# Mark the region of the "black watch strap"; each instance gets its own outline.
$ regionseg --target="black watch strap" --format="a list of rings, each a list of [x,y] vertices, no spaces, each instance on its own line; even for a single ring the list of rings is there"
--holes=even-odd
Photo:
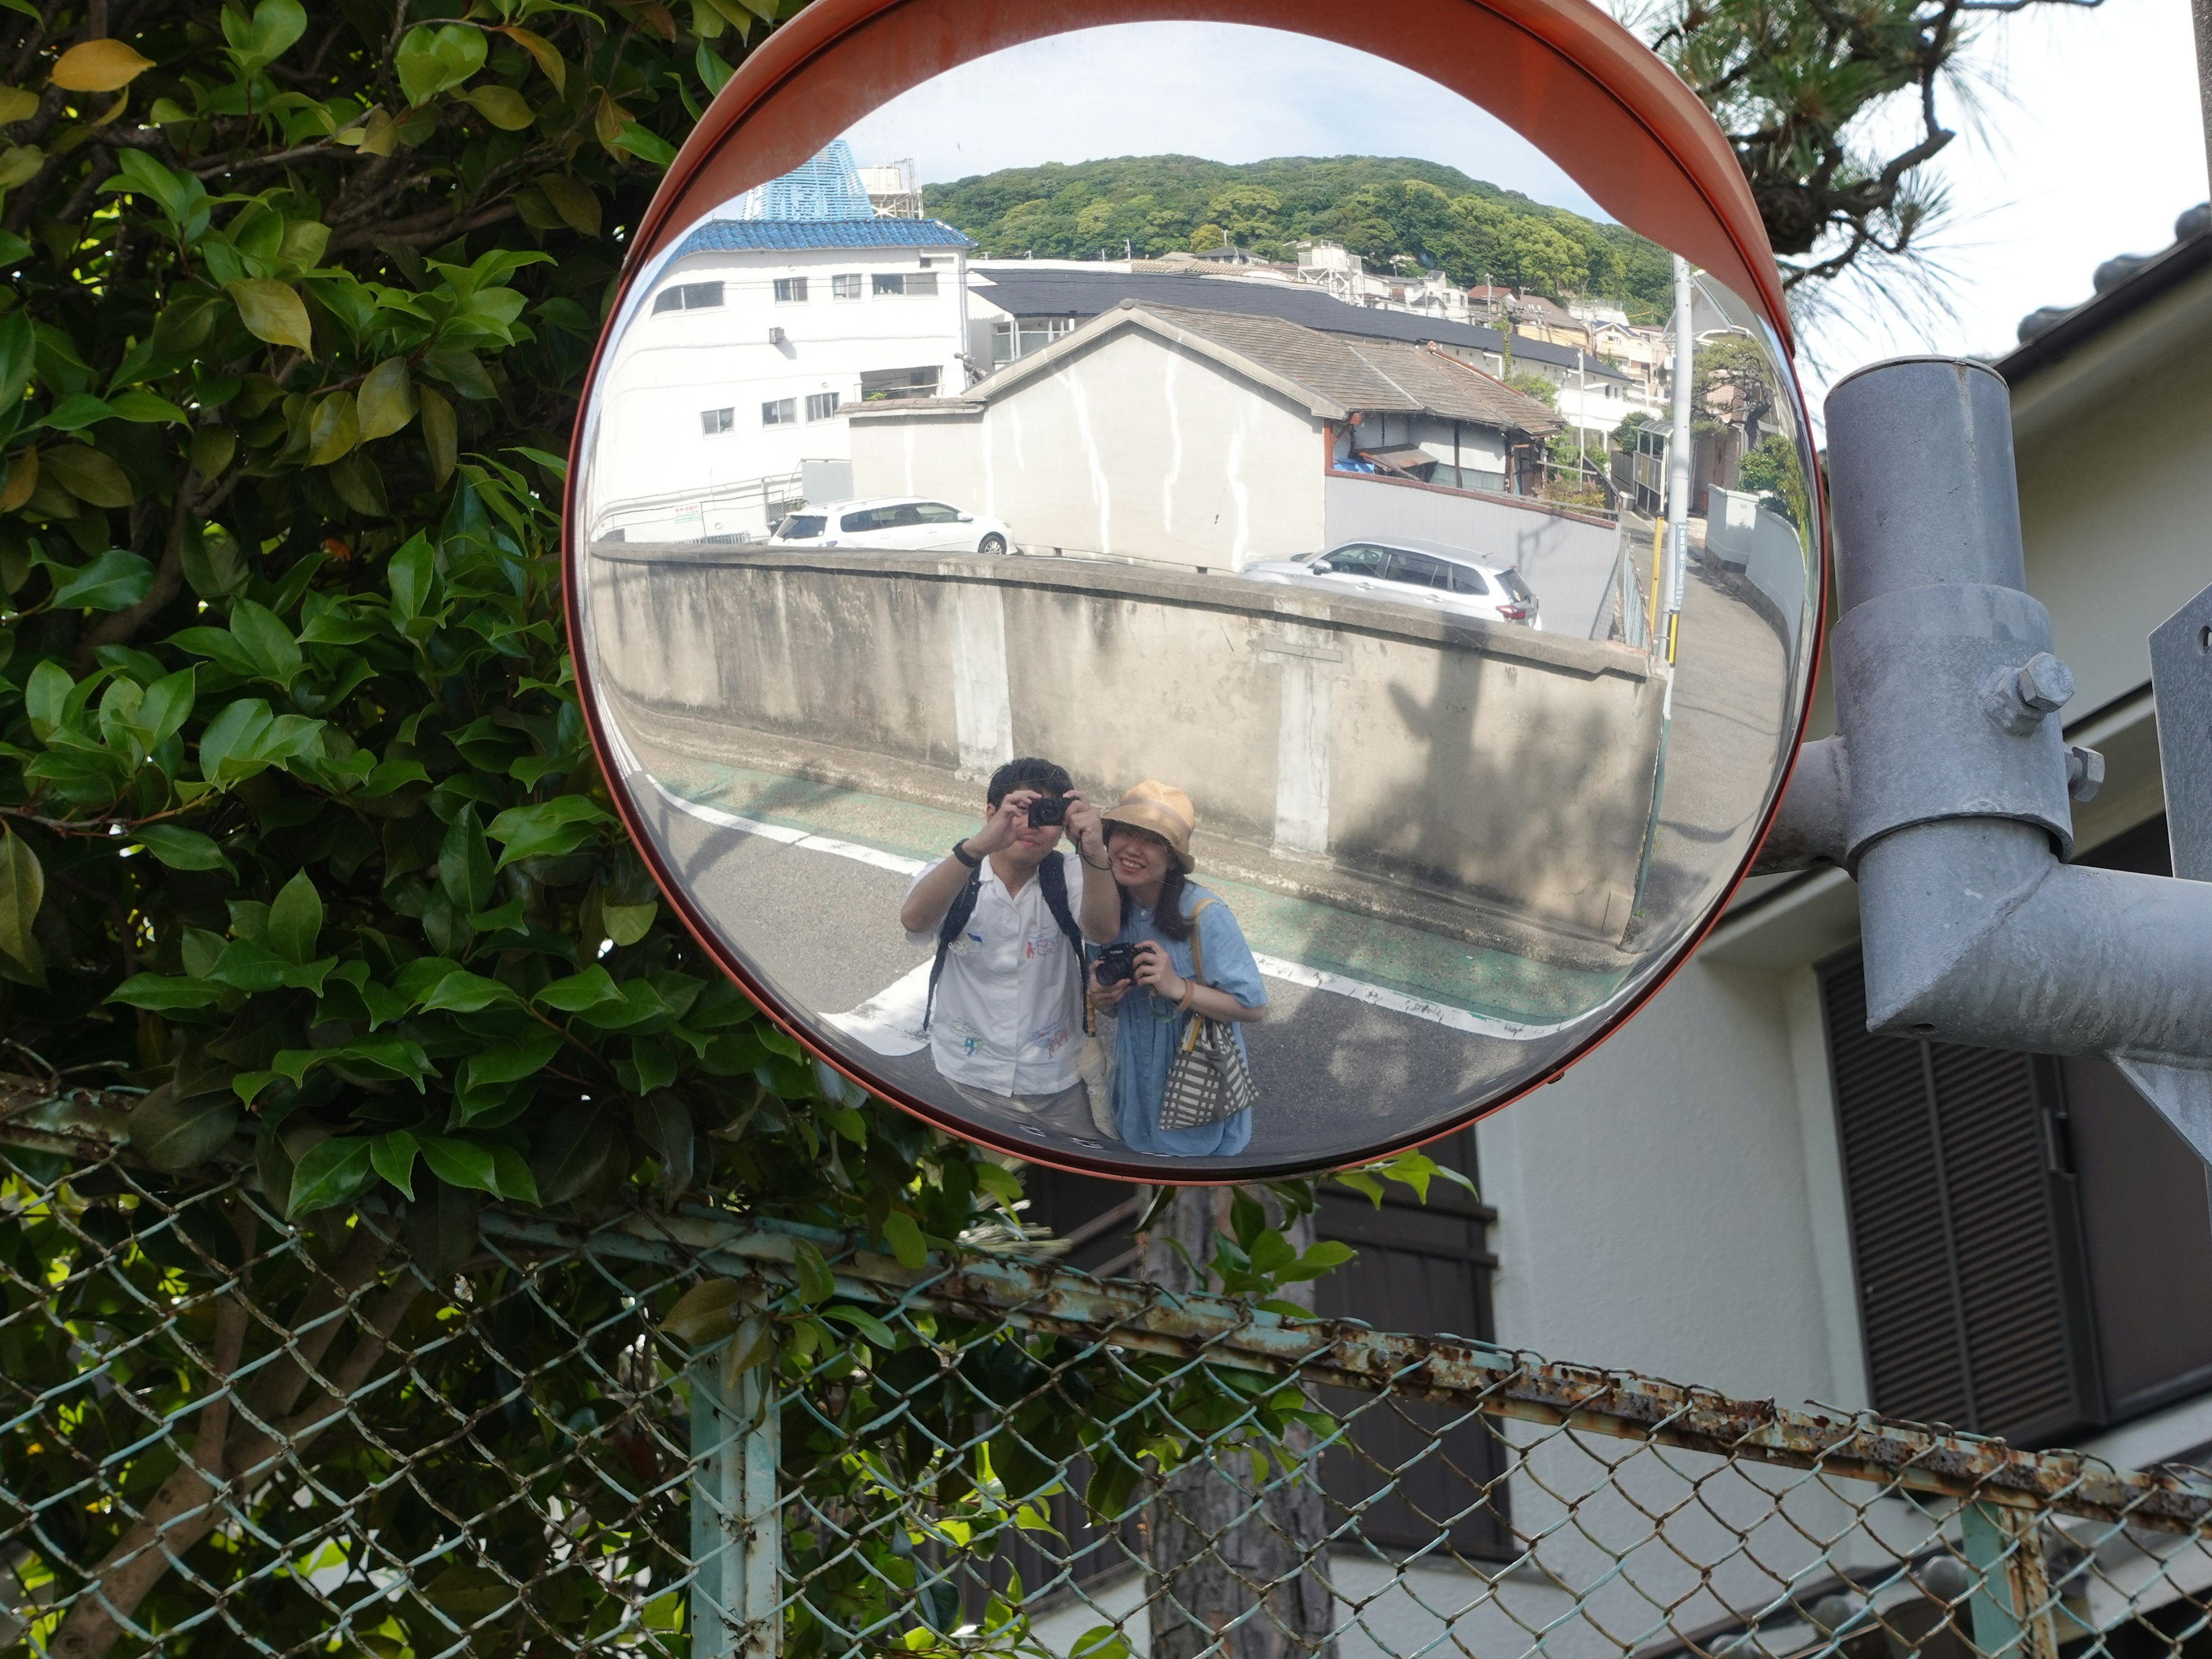
[[[953,843],[951,850],[953,856],[963,866],[972,870],[980,868],[981,859],[969,853],[964,847],[965,837]]]

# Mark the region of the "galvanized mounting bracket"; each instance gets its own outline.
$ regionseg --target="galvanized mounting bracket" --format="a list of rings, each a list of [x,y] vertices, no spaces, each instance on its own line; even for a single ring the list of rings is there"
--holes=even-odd
[[[1838,862],[1858,881],[1870,1030],[1993,1047],[2109,1057],[2212,1164],[2212,588],[2152,635],[2152,660],[2177,879],[2073,866],[2070,799],[2087,799],[2103,778],[2101,757],[2063,744],[2057,712],[2073,692],[2072,677],[2052,654],[2049,615],[2026,591],[2008,387],[1985,364],[1925,357],[1875,365],[1838,383],[1826,404],[1834,538],[1843,612],[1832,636],[1838,736],[1805,748],[1754,873]]]

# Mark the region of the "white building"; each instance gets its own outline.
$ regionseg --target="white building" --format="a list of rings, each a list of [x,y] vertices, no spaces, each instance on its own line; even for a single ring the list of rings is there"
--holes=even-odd
[[[761,538],[787,507],[806,494],[805,470],[815,465],[815,494],[843,494],[851,451],[845,416],[854,405],[879,399],[933,397],[966,386],[966,237],[937,221],[878,213],[842,139],[803,167],[752,191],[688,235],[659,273],[620,339],[608,375],[599,499],[606,503],[594,533],[654,540]]]

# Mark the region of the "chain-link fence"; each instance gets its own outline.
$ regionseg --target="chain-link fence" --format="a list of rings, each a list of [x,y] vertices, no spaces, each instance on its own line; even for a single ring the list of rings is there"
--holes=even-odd
[[[1082,1274],[988,1249],[912,1269],[866,1243],[705,1211],[577,1226],[441,1200],[401,1217],[369,1208],[317,1225],[284,1224],[250,1164],[168,1179],[120,1152],[119,1118],[92,1097],[19,1105],[0,1128],[0,1554],[8,1644],[29,1652],[410,1656],[646,1652],[817,1657],[994,1651],[1087,1659],[1462,1655],[1604,1659],[2177,1655],[2204,1645],[2212,1482],[2178,1468],[2141,1474],[1850,1413],[1796,1412],[1450,1340],[1393,1335]]]

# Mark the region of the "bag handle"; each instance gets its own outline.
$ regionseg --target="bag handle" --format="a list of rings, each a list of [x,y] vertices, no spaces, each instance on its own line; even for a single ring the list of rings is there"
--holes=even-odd
[[[1203,984],[1202,939],[1197,922],[1198,917],[1216,901],[1212,896],[1208,896],[1200,900],[1189,914],[1192,925],[1191,942],[1194,966],[1192,980],[1194,984]],[[1182,1046],[1183,1053],[1194,1052],[1199,1034],[1206,1018],[1194,1012]]]

